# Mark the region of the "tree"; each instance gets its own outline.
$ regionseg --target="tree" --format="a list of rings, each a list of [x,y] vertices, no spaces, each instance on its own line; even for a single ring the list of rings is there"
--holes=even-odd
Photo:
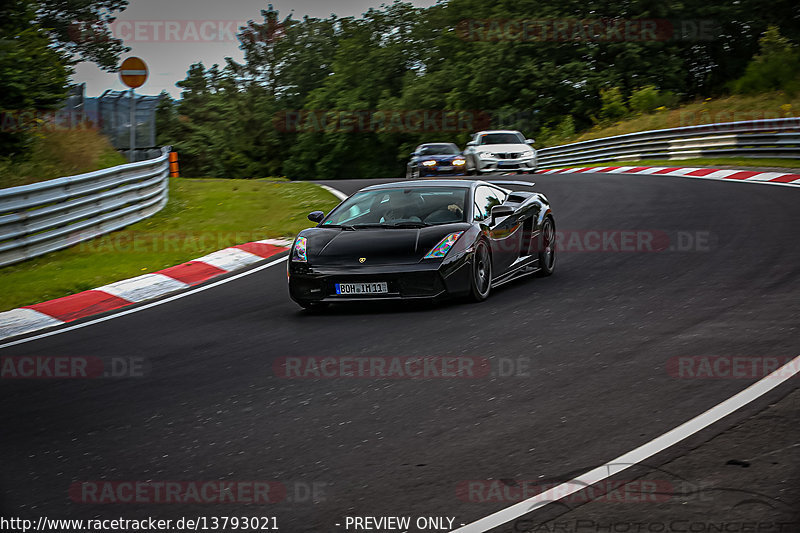
[[[118,68],[120,55],[130,50],[121,41],[112,36],[109,26],[115,19],[115,14],[127,8],[128,0],[29,0],[37,9],[37,20],[41,27],[47,28],[52,44],[70,54],[75,61],[80,60],[96,63],[101,69],[112,71]]]
[[[770,26],[759,41],[760,51],[749,63],[743,76],[731,84],[733,91],[739,93],[754,93],[782,89],[792,93],[800,89],[800,49],[789,40],[781,35],[779,29],[775,26]]]
[[[67,57],[63,52],[52,47],[48,34],[35,20],[35,14],[31,5],[26,2],[19,1],[0,8],[0,111],[2,115],[2,126],[0,130],[0,155],[11,156],[24,152],[30,138],[30,131],[36,127],[44,111],[56,109],[67,95],[67,79],[71,71]]]

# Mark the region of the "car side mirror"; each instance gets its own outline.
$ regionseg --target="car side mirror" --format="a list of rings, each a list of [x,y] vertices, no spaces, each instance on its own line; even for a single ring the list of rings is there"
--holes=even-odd
[[[509,216],[514,213],[514,209],[510,206],[504,205],[497,205],[492,208],[491,213],[491,224],[489,225],[494,225],[497,218]]]
[[[533,138],[529,139],[526,139],[526,143],[531,145],[535,143],[535,139],[531,139]]]
[[[470,141],[465,145],[468,146],[476,146],[478,145],[477,141],[476,141],[472,140],[474,141]]]
[[[324,218],[326,214],[322,211],[314,211],[310,213],[309,213],[307,217],[310,221],[317,223],[321,222]]]

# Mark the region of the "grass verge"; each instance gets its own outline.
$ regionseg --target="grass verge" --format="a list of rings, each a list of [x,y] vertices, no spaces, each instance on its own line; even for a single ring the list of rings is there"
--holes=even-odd
[[[107,138],[94,129],[64,129],[39,133],[32,142],[27,157],[10,158],[0,158],[0,188],[24,185],[55,178],[79,174],[125,164],[127,160],[113,148]]]
[[[53,299],[169,267],[235,244],[268,238],[292,237],[302,229],[312,225],[305,216],[315,209],[328,211],[339,202],[332,194],[311,183],[296,183],[259,180],[200,179],[172,178],[170,184],[170,200],[163,210],[146,220],[93,240],[17,264],[0,268],[0,311]]]
[[[755,95],[733,95],[719,98],[698,100],[675,109],[660,108],[653,112],[630,116],[613,124],[603,123],[584,131],[566,135],[556,135],[542,140],[541,147],[551,147],[583,141],[645,131],[726,122],[781,118],[787,117],[800,116],[800,94],[790,95],[782,91],[774,91]]]
[[[800,169],[800,159],[772,159],[750,158],[692,158],[694,159],[674,160],[661,159],[630,161],[611,161],[595,163],[577,163],[543,168],[543,169],[562,168],[603,167],[618,166],[647,166],[670,167],[712,167],[724,169],[730,168],[755,169],[782,168],[789,172]]]

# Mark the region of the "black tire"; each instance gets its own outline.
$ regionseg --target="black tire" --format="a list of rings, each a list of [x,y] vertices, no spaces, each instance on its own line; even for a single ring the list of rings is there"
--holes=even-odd
[[[552,217],[547,216],[542,224],[539,241],[539,251],[538,255],[539,265],[539,269],[536,274],[539,277],[544,277],[552,275],[554,271],[556,262],[556,240],[555,225]]]
[[[481,240],[476,243],[473,255],[472,274],[470,278],[470,298],[474,301],[479,302],[485,300],[489,295],[491,290],[492,274],[492,267],[491,256],[488,245],[485,241]]]

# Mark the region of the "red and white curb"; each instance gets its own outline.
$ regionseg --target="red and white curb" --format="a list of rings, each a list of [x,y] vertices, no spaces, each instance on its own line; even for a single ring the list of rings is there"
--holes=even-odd
[[[93,315],[139,303],[182,290],[215,277],[241,269],[287,250],[293,241],[282,239],[266,239],[225,248],[194,260],[153,273],[146,274],[61,298],[0,313],[0,339],[11,337],[62,324]]]
[[[726,180],[783,185],[800,186],[800,174],[776,172],[750,171],[731,169],[724,169],[681,167],[654,167],[632,166],[611,166],[607,167],[576,167],[542,170],[535,172],[541,174],[584,173],[635,174],[658,175],[696,178]]]

